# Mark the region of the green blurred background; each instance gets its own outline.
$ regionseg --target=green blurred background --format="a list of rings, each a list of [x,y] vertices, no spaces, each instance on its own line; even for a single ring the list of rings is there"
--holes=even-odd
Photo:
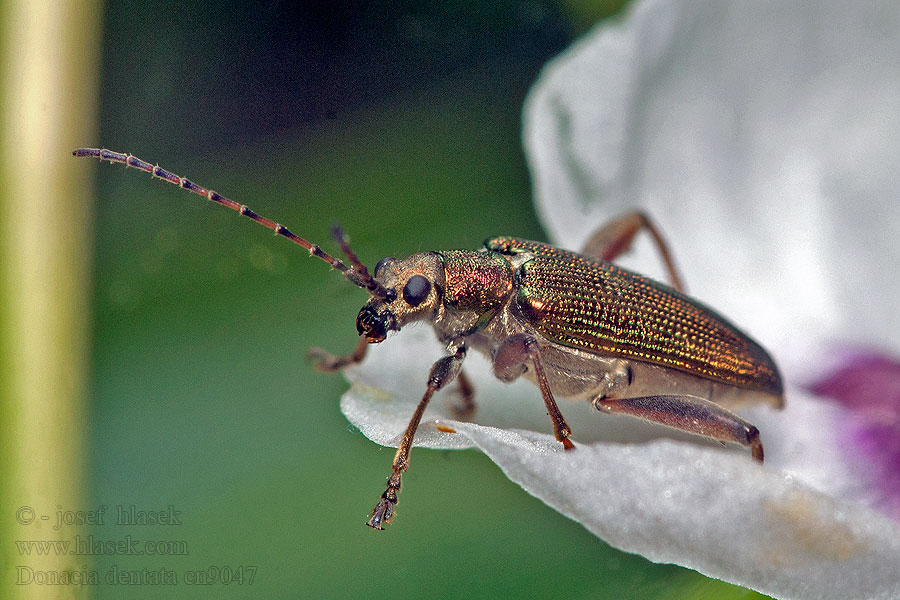
[[[367,296],[302,251],[232,213],[138,172],[81,159],[76,167],[96,179],[87,422],[87,477],[77,510],[134,505],[139,511],[175,507],[184,524],[126,527],[108,522],[92,531],[94,538],[185,541],[188,556],[99,556],[79,562],[99,572],[165,568],[178,573],[179,584],[53,589],[21,585],[15,593],[107,598],[210,597],[231,598],[497,598],[745,598],[759,595],[617,551],[522,491],[481,453],[416,450],[395,524],[380,534],[363,525],[389,474],[393,450],[374,445],[349,426],[337,407],[347,382],[315,371],[303,358],[311,345],[347,353],[356,342],[355,315]],[[594,22],[615,13],[623,2],[537,1],[333,3],[321,6],[280,2],[109,3],[103,8],[99,65],[99,135],[81,142],[133,153],[242,202],[329,249],[329,226],[340,222],[369,267],[384,255],[404,256],[420,250],[477,247],[488,235],[509,234],[544,239],[533,210],[520,139],[522,101],[542,66]],[[255,566],[254,582],[192,586],[183,583],[186,571]],[[6,558],[28,562],[8,551],[12,541],[4,540]]]

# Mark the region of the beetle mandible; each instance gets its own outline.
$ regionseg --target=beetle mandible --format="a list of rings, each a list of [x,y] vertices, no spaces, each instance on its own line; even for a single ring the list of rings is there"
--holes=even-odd
[[[434,393],[456,380],[464,398],[459,410],[465,417],[474,411],[473,388],[461,369],[469,348],[489,356],[495,376],[508,383],[523,375],[539,387],[557,440],[568,450],[573,450],[572,431],[556,404],[555,396],[588,400],[600,411],[622,413],[705,437],[746,446],[760,463],[764,456],[758,429],[726,408],[748,402],[764,402],[779,408],[783,405],[783,386],[775,362],[761,346],[709,307],[686,296],[665,243],[655,225],[641,212],[628,213],[599,229],[579,254],[546,244],[507,237],[488,238],[482,249],[423,252],[404,259],[383,258],[371,274],[351,249],[339,227],[332,232],[349,265],[280,225],[221,195],[134,156],[97,148],[78,148],[72,154],[136,168],[239,212],[308,250],[371,295],[356,317],[360,339],[352,354],[337,357],[317,348],[309,352],[320,371],[336,371],[363,360],[369,344],[384,342],[388,334],[416,321],[429,321],[448,354],[433,364],[424,391],[396,452],[385,490],[366,524],[380,530],[393,519],[403,472],[407,470],[414,436],[425,409]],[[640,230],[647,230],[654,239],[669,273],[670,285],[664,285],[612,264]]]

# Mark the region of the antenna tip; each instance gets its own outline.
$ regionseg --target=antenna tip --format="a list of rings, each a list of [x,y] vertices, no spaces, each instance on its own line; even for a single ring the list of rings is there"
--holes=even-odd
[[[78,157],[101,157],[101,150],[96,148],[79,147],[72,151],[72,155]]]
[[[331,227],[331,234],[333,239],[340,243],[341,242],[346,240],[344,232],[341,226],[336,224]]]

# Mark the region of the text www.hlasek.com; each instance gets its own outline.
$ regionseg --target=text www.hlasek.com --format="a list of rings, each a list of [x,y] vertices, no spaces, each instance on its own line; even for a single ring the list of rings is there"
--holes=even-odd
[[[110,540],[96,539],[92,534],[85,537],[76,534],[73,540],[19,540],[15,542],[19,555],[31,556],[52,555],[56,556],[67,555],[98,555],[147,555],[170,556],[189,556],[188,546],[186,540],[148,540],[142,541],[127,535],[122,539]]]

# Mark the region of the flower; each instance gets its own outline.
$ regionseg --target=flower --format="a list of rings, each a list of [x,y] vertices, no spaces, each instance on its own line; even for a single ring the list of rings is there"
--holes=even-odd
[[[656,561],[681,564],[711,576],[784,598],[900,598],[900,531],[896,479],[872,489],[898,473],[896,448],[872,451],[898,431],[897,368],[882,368],[900,354],[900,312],[893,306],[898,287],[900,212],[896,205],[900,152],[900,5],[880,2],[852,8],[833,0],[811,4],[773,1],[645,0],[634,5],[624,21],[601,25],[546,67],[527,101],[524,132],[538,211],[554,243],[576,250],[603,221],[638,207],[649,213],[666,233],[691,294],[727,315],[767,347],[782,367],[787,385],[785,410],[754,406],[740,412],[761,429],[767,463],[759,467],[743,452],[726,450],[622,418],[594,415],[587,403],[562,406],[580,448],[567,454],[553,438],[537,392],[528,383],[503,384],[492,378],[486,361],[470,357],[465,368],[479,382],[478,424],[454,421],[445,403],[432,403],[418,432],[416,445],[438,448],[480,447],[514,482],[613,545]],[[440,352],[427,328],[404,331],[404,344],[385,344],[362,366],[347,373],[354,385],[341,402],[344,413],[370,440],[396,446],[422,390],[421,380]],[[623,264],[651,276],[663,273],[651,244],[639,243]],[[879,386],[858,397],[846,384],[876,370]],[[842,349],[868,347],[876,358],[854,367]],[[879,401],[874,423],[871,397]]]

